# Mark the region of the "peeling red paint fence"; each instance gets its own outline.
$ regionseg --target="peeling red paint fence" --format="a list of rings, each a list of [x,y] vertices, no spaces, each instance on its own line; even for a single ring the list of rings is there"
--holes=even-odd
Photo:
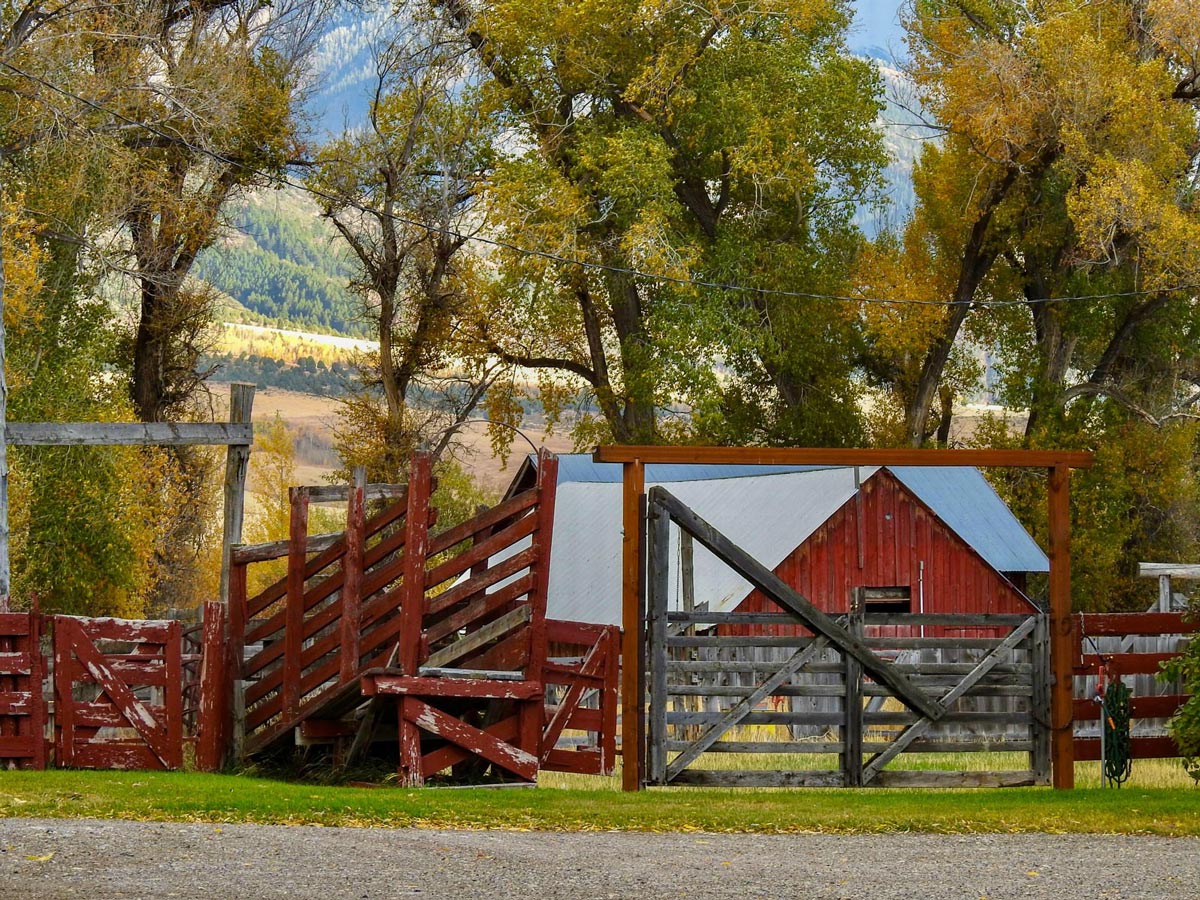
[[[547,646],[546,594],[557,468],[555,458],[545,456],[538,468],[537,486],[458,526],[431,537],[425,529],[413,535],[408,547],[395,665],[364,672],[363,694],[396,697],[400,777],[406,784],[419,784],[447,768],[474,778],[490,769],[493,777],[534,781],[540,767],[545,713],[545,669]],[[423,522],[422,504],[428,502],[428,458],[415,458],[410,483],[410,517]]]
[[[1184,635],[1200,632],[1200,623],[1179,613],[1149,612],[1145,613],[1081,614],[1074,617],[1080,651],[1074,667],[1076,690],[1072,716],[1076,723],[1099,722],[1100,708],[1092,696],[1082,696],[1085,676],[1095,676],[1103,665],[1106,674],[1120,676],[1156,675],[1163,663],[1178,656],[1180,652],[1144,652],[1131,648],[1130,637]],[[1131,697],[1131,718],[1136,719],[1169,719],[1187,699],[1189,695],[1172,693]],[[1173,739],[1165,735],[1135,735],[1130,740],[1134,759],[1177,757],[1180,753]],[[1100,760],[1100,738],[1075,736],[1074,755],[1077,761]],[[1121,648],[1113,652],[1099,652],[1095,638],[1123,638]]]
[[[45,732],[46,709],[43,697],[44,662],[40,648],[42,618],[36,613],[0,613],[0,767],[43,769],[47,763]]]
[[[459,779],[534,780],[540,768],[600,774],[614,767],[620,629],[546,620],[545,613],[558,460],[546,455],[539,464],[537,486],[438,533],[430,457],[420,454],[413,458],[408,485],[366,485],[362,474],[351,487],[292,488],[289,541],[235,548],[231,556],[229,639],[224,674],[218,674],[215,624],[205,623],[204,719],[231,720],[214,695],[222,680],[233,703],[232,730],[202,728],[197,759],[213,768],[228,750],[247,758],[281,752],[294,745],[332,745],[334,761],[352,761],[374,743],[392,743],[403,783],[418,784],[448,770]],[[347,530],[335,534],[308,536],[308,503],[348,500]],[[246,591],[248,565],[287,557],[287,575],[251,599]],[[364,521],[365,496],[392,497],[396,502]],[[546,661],[549,646],[564,647],[564,658]],[[556,746],[565,731],[576,747]],[[547,706],[547,687],[556,693],[556,703]],[[381,713],[389,704],[396,711],[394,719]]]
[[[198,711],[196,719],[196,768],[202,771],[218,771],[224,763],[230,732],[230,704],[232,684],[229,675],[229,667],[225,636],[227,621],[225,606],[218,601],[204,604],[201,638],[201,658],[198,682]]]
[[[549,697],[552,692],[559,695],[547,703],[541,755],[541,767],[546,770],[599,775],[611,774],[615,766],[620,644],[620,629],[616,627],[547,619],[547,636],[551,655],[543,671]],[[559,746],[565,732],[584,735],[582,742],[577,741],[571,746]]]
[[[350,549],[344,531],[311,546],[307,530],[308,507],[317,488],[294,488],[291,493],[291,540],[272,556],[259,552],[235,551],[231,562],[230,669],[232,679],[244,683],[244,752],[256,754],[291,739],[293,728],[317,715],[330,716],[332,707],[354,701],[359,695],[358,675],[367,667],[387,664],[400,628],[398,602],[410,533],[407,492],[403,490],[392,504],[364,523],[362,501],[350,503]],[[247,565],[285,555],[288,560],[288,574],[252,598],[246,599]]]
[[[51,618],[54,638],[55,749],[56,763],[59,767],[137,769],[179,769],[183,762],[181,626],[177,621],[132,621],[55,616]]]

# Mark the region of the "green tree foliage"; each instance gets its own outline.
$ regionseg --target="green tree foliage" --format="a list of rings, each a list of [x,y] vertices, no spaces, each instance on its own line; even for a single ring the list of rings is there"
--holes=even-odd
[[[1020,435],[986,429],[975,440],[994,446],[1094,448],[1098,465],[1073,479],[1076,521],[1073,588],[1077,607],[1096,609],[1145,607],[1134,573],[1138,560],[1191,558],[1199,551],[1193,410],[1200,378],[1196,349],[1200,326],[1195,297],[1200,278],[1200,213],[1195,204],[1195,168],[1199,146],[1195,87],[1196,31],[1172,0],[1145,4],[1111,0],[1091,5],[919,1],[907,22],[913,54],[910,73],[942,138],[927,145],[913,174],[919,204],[903,233],[880,240],[861,276],[869,292],[907,299],[955,301],[954,306],[888,305],[869,312],[870,375],[886,394],[880,426],[888,439],[911,444],[947,439],[954,398],[977,378],[963,341],[992,349],[1000,362],[998,392],[1005,406],[1030,411]],[[1044,531],[1044,488],[1026,475],[997,474],[1002,489],[1034,531]]]
[[[469,235],[480,228],[483,217],[479,197],[499,140],[499,123],[486,115],[474,92],[463,86],[457,55],[448,51],[439,29],[414,27],[382,51],[377,61],[379,77],[366,128],[329,144],[320,153],[309,181],[321,194],[324,214],[354,256],[358,270],[353,285],[362,298],[361,313],[378,342],[378,351],[365,355],[360,372],[362,391],[347,401],[342,418],[342,434],[372,434],[371,466],[385,480],[401,480],[412,450],[423,446],[440,458],[503,367],[460,336],[465,321],[475,315],[486,280],[480,260],[464,251]]]
[[[840,286],[859,243],[850,221],[854,205],[872,193],[883,157],[879,135],[871,126],[879,109],[879,81],[871,65],[848,56],[843,41],[850,10],[839,2],[723,3],[687,6],[610,0],[585,5],[504,0],[475,4],[434,2],[435,13],[464,41],[479,71],[483,99],[511,131],[489,186],[489,210],[510,243],[592,264],[592,269],[500,249],[495,255],[502,272],[481,322],[480,338],[491,353],[537,372],[542,399],[574,397],[583,385],[602,413],[598,420],[583,415],[576,434],[580,441],[648,442],[693,434],[727,440],[852,440],[856,414],[851,376],[858,321],[853,313],[825,304],[774,300],[764,289],[827,291]],[[758,294],[697,289],[632,274],[630,270],[758,288]],[[683,403],[698,413],[691,421],[668,415]],[[492,403],[492,415],[513,411],[505,396]],[[721,359],[731,377],[723,381],[715,372]]]

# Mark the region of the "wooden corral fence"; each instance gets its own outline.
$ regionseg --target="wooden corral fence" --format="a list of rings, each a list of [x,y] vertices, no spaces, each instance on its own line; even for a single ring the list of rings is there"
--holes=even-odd
[[[408,486],[368,485],[360,473],[352,487],[295,488],[291,493],[291,534],[288,542],[235,548],[231,556],[228,673],[222,676],[231,687],[231,742],[234,755],[255,756],[283,752],[292,745],[330,744],[342,763],[354,762],[375,743],[394,743],[403,782],[415,785],[449,768],[459,777],[534,780],[539,768],[611,772],[615,753],[616,630],[547,622],[545,606],[557,460],[544,458],[537,486],[455,527],[436,532],[429,457],[416,456]],[[347,500],[346,531],[313,537],[307,535],[308,504],[330,500]],[[247,568],[254,563],[287,556],[287,574],[254,597],[246,597]],[[580,660],[547,661],[547,649],[553,639],[582,648]],[[205,762],[222,755],[223,730],[215,729],[217,747],[205,746]],[[565,686],[565,696],[548,711],[547,685]],[[366,519],[365,504],[368,498],[391,500],[383,510]],[[571,749],[557,750],[558,737],[572,731]]]
[[[22,613],[0,613],[0,769],[9,767],[41,769],[46,767],[47,748],[45,738],[46,705],[43,697],[44,661],[40,647],[42,617],[35,612]]]
[[[55,708],[55,749],[57,766],[81,768],[179,769],[183,762],[181,629],[179,621],[133,622],[115,619],[87,619],[53,616]]]
[[[177,769],[183,765],[187,731],[183,711],[183,645],[179,621],[145,621],[41,615],[31,612],[0,614],[0,750],[0,767],[44,768],[52,764],[59,767],[122,769]]]
[[[862,597],[855,597],[849,615],[835,618],[821,611],[662,487],[653,487],[648,496],[648,666],[647,783],[743,786],[1006,785],[1049,783],[1050,770],[1047,621],[1040,615],[863,615]],[[779,611],[758,613],[673,612],[668,609],[670,543],[672,522],[767,596]],[[1002,772],[928,772],[887,769],[901,753],[994,750],[994,742],[946,735],[946,726],[978,721],[1024,728],[1024,738],[1004,747],[1029,753],[1028,769]],[[692,768],[705,754],[838,754],[839,768],[785,770]],[[723,739],[730,731],[748,727],[761,730],[817,726],[826,730],[823,739]],[[972,661],[936,664],[897,664],[896,652],[928,649],[972,652]],[[773,701],[797,697],[839,697],[837,713],[781,711]],[[1011,712],[981,712],[971,707],[973,697],[1017,697],[1021,704]],[[715,711],[688,709],[687,697],[721,698],[729,707]],[[896,710],[872,708],[870,700],[881,696],[899,702]],[[784,656],[770,663],[754,652],[768,647]],[[817,683],[811,676],[840,675],[840,684]],[[713,649],[725,650],[720,660],[696,658]],[[737,683],[729,676],[749,672],[753,685]]]
[[[1100,706],[1096,699],[1100,669],[1109,677],[1120,678],[1132,691],[1130,714],[1133,720],[1131,748],[1133,759],[1177,757],[1179,753],[1174,741],[1165,731],[1166,722],[1188,698],[1179,685],[1163,683],[1157,677],[1162,664],[1178,656],[1186,645],[1187,638],[1200,629],[1200,622],[1177,612],[1149,612],[1145,613],[1083,614],[1074,617],[1080,650],[1074,671],[1075,690],[1074,719],[1077,725],[1074,746],[1075,760],[1100,760],[1100,738],[1098,732]]]

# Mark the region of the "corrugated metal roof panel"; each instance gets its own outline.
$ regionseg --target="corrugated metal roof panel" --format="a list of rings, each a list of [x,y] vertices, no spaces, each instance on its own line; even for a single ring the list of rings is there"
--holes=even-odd
[[[817,466],[706,465],[688,464],[648,464],[646,468],[646,482],[662,483],[693,481],[703,481],[819,470],[833,467]],[[622,465],[615,463],[595,463],[590,454],[563,454],[558,457],[559,463],[558,484],[579,482],[596,483],[613,483],[622,481]],[[529,458],[536,465],[536,458],[530,454]]]
[[[674,482],[664,486],[690,508],[765,565],[772,569],[854,495],[853,469],[838,468],[776,474],[768,477]],[[558,485],[548,595],[549,617],[609,624],[621,624],[621,486],[614,482],[569,482]],[[751,586],[699,544],[694,555],[696,602],[716,612],[730,609],[751,590]],[[678,608],[680,574],[676,565],[672,574],[672,606]],[[874,468],[861,471],[863,480],[875,472]]]
[[[978,469],[971,467],[887,467],[902,483],[935,512],[940,519],[978,552],[988,563],[1000,572],[1049,572],[1049,560]]]

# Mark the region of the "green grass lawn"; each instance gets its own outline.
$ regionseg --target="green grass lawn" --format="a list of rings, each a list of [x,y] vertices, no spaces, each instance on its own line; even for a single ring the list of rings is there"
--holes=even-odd
[[[179,773],[59,771],[35,772],[0,772],[0,816],[43,817],[99,817],[143,820],[319,825],[580,830],[878,833],[1056,832],[1200,835],[1200,791],[1190,787],[1149,787],[1136,783],[1119,790],[1091,788],[1059,793],[1046,788],[953,790],[767,790],[669,789],[627,794],[612,790],[610,781],[592,789],[541,786],[535,789],[425,789],[329,787],[244,776]]]

